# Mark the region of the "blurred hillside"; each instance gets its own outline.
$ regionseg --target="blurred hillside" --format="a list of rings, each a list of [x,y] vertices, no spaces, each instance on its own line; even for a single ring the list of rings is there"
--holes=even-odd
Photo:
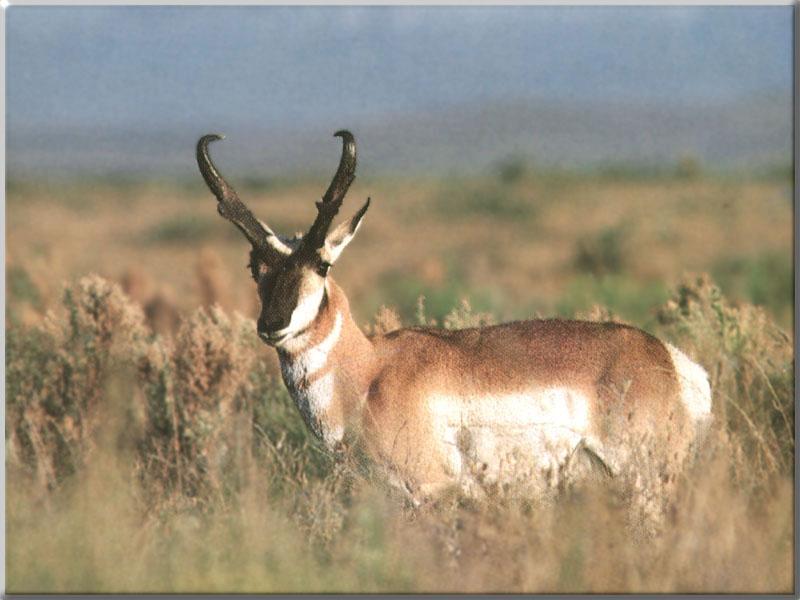
[[[360,173],[368,176],[410,174],[466,173],[473,170],[484,171],[494,163],[516,157],[547,167],[592,168],[621,164],[633,168],[653,168],[688,156],[714,169],[748,171],[774,167],[788,167],[791,162],[791,96],[767,94],[732,103],[705,105],[610,103],[557,103],[550,101],[526,101],[458,106],[440,110],[356,120],[361,123],[357,129],[349,122],[330,124],[326,127],[267,128],[258,123],[225,131],[228,140],[213,149],[230,172],[265,177],[326,172],[335,166],[338,145],[330,136],[336,128],[350,127],[358,137],[360,153]],[[46,131],[36,127],[24,132],[9,132],[8,175],[22,178],[46,171],[49,176],[119,174],[183,179],[195,176],[193,145],[202,134],[215,130],[212,119],[202,126],[127,130],[118,127],[96,128],[49,126]]]

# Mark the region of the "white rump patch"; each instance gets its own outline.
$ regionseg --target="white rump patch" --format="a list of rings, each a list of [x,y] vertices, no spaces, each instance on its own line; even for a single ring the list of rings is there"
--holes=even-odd
[[[527,392],[498,395],[467,397],[436,394],[429,397],[428,403],[435,434],[441,440],[445,470],[462,483],[518,481],[551,487],[557,486],[564,467],[573,451],[589,433],[589,399],[580,392],[566,388],[546,388]]]
[[[695,421],[703,421],[710,418],[712,405],[710,385],[706,371],[699,365],[692,361],[680,350],[669,343],[664,344],[669,351],[680,387],[680,398],[688,412]]]

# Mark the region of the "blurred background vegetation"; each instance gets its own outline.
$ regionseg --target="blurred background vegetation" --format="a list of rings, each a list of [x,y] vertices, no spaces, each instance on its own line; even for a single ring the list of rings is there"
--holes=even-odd
[[[694,177],[541,171],[518,161],[470,178],[356,181],[348,206],[369,193],[375,202],[359,235],[332,273],[349,295],[357,320],[367,332],[431,321],[450,327],[550,315],[629,321],[681,346],[710,371],[718,425],[664,535],[643,545],[628,536],[623,512],[607,493],[591,489],[549,508],[506,496],[479,503],[455,496],[418,513],[393,496],[359,459],[336,463],[308,433],[280,381],[276,356],[254,337],[257,297],[246,267],[248,247],[235,229],[216,215],[214,198],[198,183],[13,182],[7,198],[7,584],[10,591],[783,591],[792,589],[791,477],[794,448],[791,223],[790,181],[785,176],[733,178],[700,171]],[[257,214],[285,234],[304,229],[314,215],[313,200],[327,181],[322,179],[275,184],[235,183]]]
[[[375,201],[357,241],[332,273],[348,293],[359,321],[365,324],[382,304],[393,306],[405,320],[415,314],[418,296],[424,296],[429,314],[439,320],[466,296],[476,309],[493,311],[503,321],[541,315],[570,315],[601,303],[626,319],[647,324],[653,308],[666,299],[670,288],[684,273],[709,272],[729,298],[764,306],[787,330],[791,325],[793,298],[792,257],[792,179],[784,174],[736,176],[701,170],[689,179],[679,174],[613,174],[607,170],[542,171],[517,159],[499,164],[479,175],[420,178],[358,178],[349,195],[353,206],[368,195]],[[146,304],[159,297],[183,312],[211,299],[253,317],[257,308],[254,287],[245,270],[248,247],[238,232],[217,217],[214,199],[201,182],[11,181],[7,198],[9,318],[15,321],[37,318],[60,297],[62,283],[91,271],[121,282],[134,299]],[[327,183],[326,176],[276,185],[230,178],[257,215],[286,236],[305,229],[315,216],[314,200]]]

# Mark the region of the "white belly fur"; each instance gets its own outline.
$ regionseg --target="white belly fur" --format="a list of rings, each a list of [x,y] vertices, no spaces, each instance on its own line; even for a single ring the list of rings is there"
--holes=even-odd
[[[575,449],[589,434],[589,400],[582,393],[566,388],[547,388],[533,391],[492,396],[460,397],[436,394],[427,399],[435,435],[441,442],[441,455],[445,471],[468,492],[476,485],[512,483],[528,486],[552,488],[558,485],[564,467]]]

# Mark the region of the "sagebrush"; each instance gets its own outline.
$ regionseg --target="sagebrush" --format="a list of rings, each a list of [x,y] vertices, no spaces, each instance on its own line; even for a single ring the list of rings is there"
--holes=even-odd
[[[657,335],[685,349],[708,370],[713,384],[715,425],[694,468],[683,476],[680,498],[663,533],[644,541],[630,538],[620,500],[600,487],[581,487],[548,506],[501,494],[480,502],[453,495],[420,510],[391,495],[358,455],[332,457],[311,437],[281,383],[272,357],[258,340],[252,320],[210,305],[183,316],[174,335],[152,333],[141,307],[112,282],[91,275],[66,288],[61,306],[38,325],[10,324],[7,334],[7,587],[12,592],[224,591],[229,592],[321,591],[622,592],[787,592],[792,590],[792,479],[794,448],[793,343],[762,310],[747,304],[733,306],[707,277],[689,278],[658,311]],[[492,314],[475,313],[465,301],[442,320],[450,328],[493,322]],[[402,326],[396,312],[383,307],[371,328],[383,332]],[[607,310],[597,306],[587,318],[616,318]],[[421,301],[416,320],[430,324]]]

